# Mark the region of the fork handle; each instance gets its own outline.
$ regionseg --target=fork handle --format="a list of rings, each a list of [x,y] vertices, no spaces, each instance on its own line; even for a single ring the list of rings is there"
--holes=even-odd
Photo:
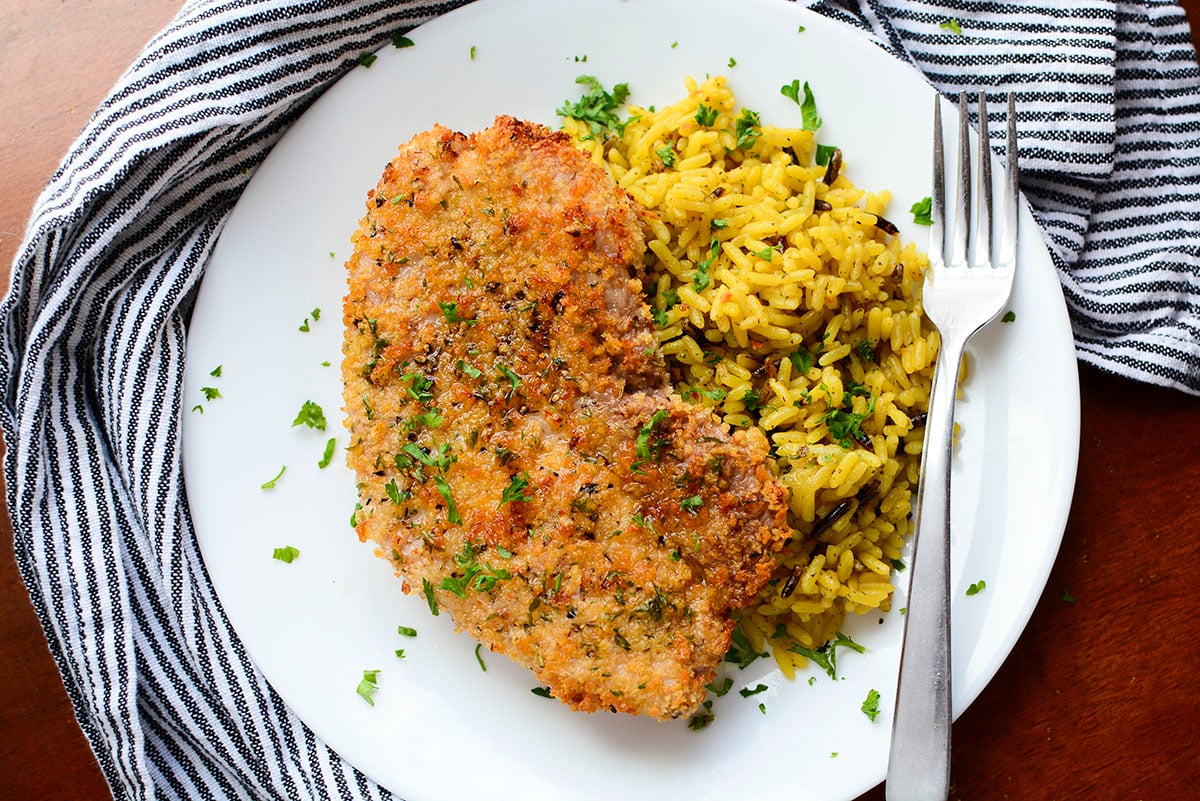
[[[951,695],[950,624],[950,475],[955,397],[965,341],[943,340],[935,370],[926,425],[915,525],[915,543],[894,716],[886,786],[886,801],[944,801],[948,796],[950,771]]]

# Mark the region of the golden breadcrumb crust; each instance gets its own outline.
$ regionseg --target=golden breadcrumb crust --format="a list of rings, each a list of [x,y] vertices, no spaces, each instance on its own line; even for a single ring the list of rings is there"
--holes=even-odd
[[[731,432],[710,413],[671,394],[640,283],[631,273],[646,249],[633,201],[559,131],[501,116],[490,129],[468,136],[439,126],[413,137],[385,169],[354,239],[344,311],[344,402],[351,442],[347,459],[359,482],[358,535],[391,560],[407,591],[422,592],[469,634],[533,670],[554,696],[576,709],[620,711],[669,719],[694,711],[731,641],[732,613],[750,602],[772,572],[774,554],[786,539],[785,492],[766,469],[767,443],[759,431]]]

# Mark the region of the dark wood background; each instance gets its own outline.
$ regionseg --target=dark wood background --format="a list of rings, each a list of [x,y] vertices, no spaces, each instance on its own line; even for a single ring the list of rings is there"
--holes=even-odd
[[[1200,403],[1196,398],[1081,368],[1082,439],[1076,490],[1062,548],[1032,620],[1000,672],[953,728],[952,799],[1173,801],[1200,797],[1200,648],[1198,641],[1200,534]],[[88,117],[140,49],[179,10],[179,0],[0,0],[0,287],[7,286],[13,258],[34,200]],[[67,798],[94,801],[112,797],[78,726],[14,562],[7,509],[0,517],[0,798],[18,801]],[[1200,0],[1184,0],[1195,33],[1200,22]],[[859,801],[883,801],[883,787],[876,787]],[[803,777],[797,777],[797,799],[804,799]],[[1062,599],[1066,589],[1077,599],[1073,604]]]

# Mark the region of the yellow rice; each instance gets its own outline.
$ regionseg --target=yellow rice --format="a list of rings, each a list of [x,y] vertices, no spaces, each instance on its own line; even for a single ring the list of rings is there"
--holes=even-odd
[[[618,135],[595,139],[585,123],[567,118],[564,129],[647,210],[648,257],[645,285],[659,325],[658,336],[677,390],[686,399],[711,407],[732,426],[759,426],[773,443],[775,474],[791,493],[791,522],[797,534],[781,558],[777,573],[739,623],[757,650],[768,643],[783,672],[790,677],[807,662],[798,649],[817,649],[834,638],[847,614],[889,610],[902,543],[911,530],[911,493],[917,481],[922,429],[913,425],[913,416],[926,409],[939,338],[922,314],[918,290],[927,258],[875,225],[891,194],[864,192],[847,180],[853,153],[832,185],[825,185],[826,167],[814,163],[816,143],[812,132],[761,124],[751,146],[738,148],[736,122],[741,112],[723,76],[699,84],[687,78],[687,98],[660,110],[629,106],[630,120]],[[814,526],[848,500],[850,511],[813,538]],[[696,118],[700,103],[719,112],[713,125],[701,125]],[[839,421],[859,421],[862,442],[836,429]]]

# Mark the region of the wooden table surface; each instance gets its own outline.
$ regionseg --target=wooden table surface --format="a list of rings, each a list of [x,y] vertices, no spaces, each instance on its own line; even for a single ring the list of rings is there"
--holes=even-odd
[[[1197,576],[1191,573],[1200,556],[1200,400],[1081,367],[1082,436],[1078,478],[1062,548],[1032,620],[997,676],[955,725],[951,799],[1174,801],[1200,797],[1200,711]],[[5,286],[33,202],[88,117],[139,50],[178,10],[179,0],[0,0],[0,288]],[[14,562],[7,510],[0,517],[0,798],[16,801],[66,798],[93,801],[112,797],[78,726]],[[1194,31],[1200,19],[1200,0],[1185,0]],[[883,801],[880,786],[859,801]],[[797,777],[797,799],[803,799],[803,777]]]

